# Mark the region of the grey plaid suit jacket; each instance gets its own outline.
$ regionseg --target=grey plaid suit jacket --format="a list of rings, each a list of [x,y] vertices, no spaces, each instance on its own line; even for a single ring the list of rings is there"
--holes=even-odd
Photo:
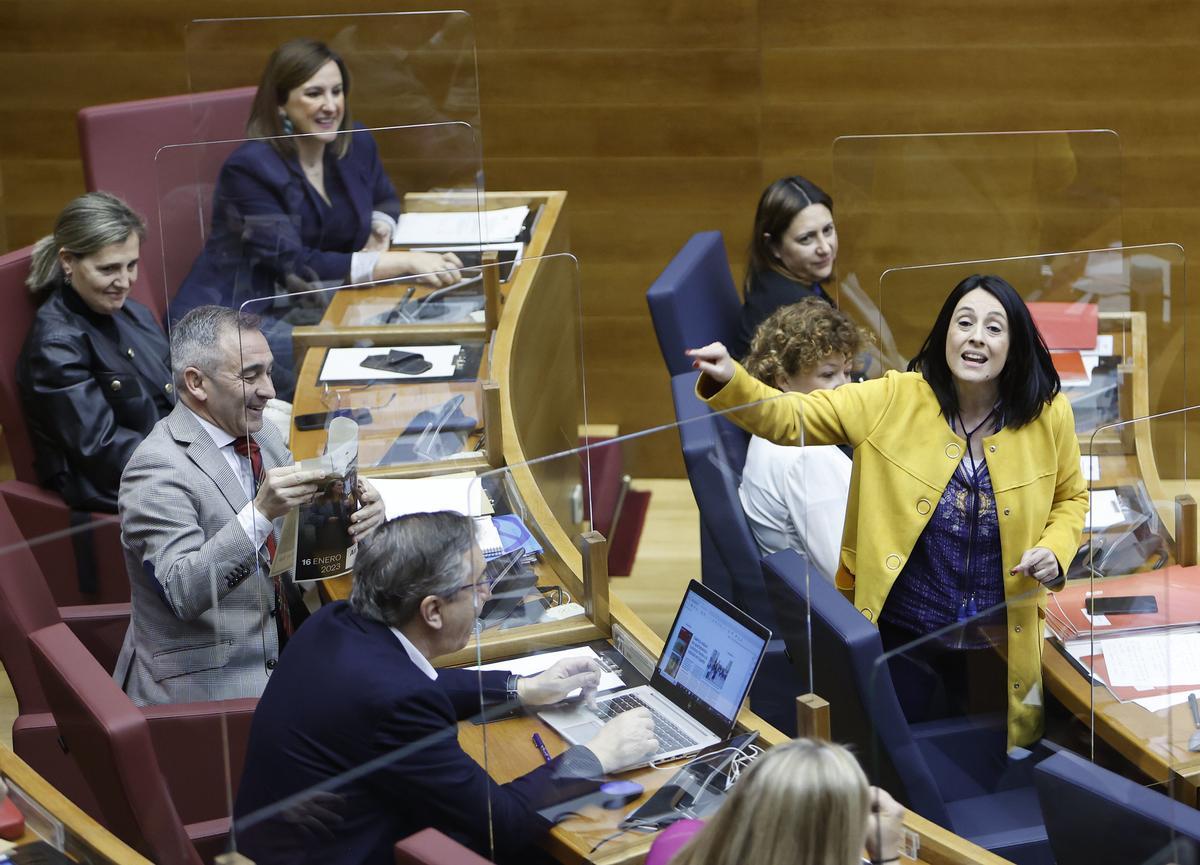
[[[249,502],[234,471],[193,414],[180,401],[170,415],[160,421],[133,454],[122,475],[118,499],[124,555],[131,586],[132,617],[113,677],[138,705],[259,697],[279,656],[278,637],[273,615],[274,597],[265,547],[257,553],[235,516]],[[265,469],[292,463],[291,454],[269,422],[254,436],[260,445]]]

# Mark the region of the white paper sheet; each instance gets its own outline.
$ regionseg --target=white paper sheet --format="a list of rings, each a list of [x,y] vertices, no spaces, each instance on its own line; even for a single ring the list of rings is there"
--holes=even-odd
[[[322,382],[385,380],[407,380],[448,377],[454,374],[455,361],[461,350],[461,345],[437,345],[433,346],[395,346],[396,349],[420,354],[432,365],[430,369],[422,373],[413,374],[380,370],[362,366],[362,361],[371,355],[386,354],[394,347],[380,346],[368,348],[329,348],[318,379]]]
[[[1098,456],[1081,456],[1080,461],[1081,471],[1086,481],[1099,480],[1101,476],[1100,461]]]
[[[1093,490],[1091,497],[1091,504],[1085,524],[1085,530],[1100,529],[1122,522],[1125,518],[1116,490],[1112,489]]]
[[[483,671],[498,670],[508,671],[513,674],[523,676],[535,675],[546,670],[560,659],[575,657],[599,658],[598,654],[589,646],[544,653],[487,664],[466,669]],[[598,690],[605,691],[623,687],[625,683],[618,674],[604,670],[601,675]],[[577,689],[571,696],[578,694]]]
[[[1187,702],[1189,691],[1187,691],[1158,696],[1133,699],[1132,702],[1151,712],[1158,712],[1176,705]]]
[[[384,502],[386,518],[390,520],[406,514],[422,512],[450,511],[472,517],[492,512],[480,484],[475,477],[432,477],[430,478],[401,479],[372,478],[371,481],[379,492]]]
[[[1102,649],[1111,684],[1117,687],[1131,687],[1141,690],[1177,686],[1200,685],[1200,633],[1145,635],[1106,639],[1097,645]]]
[[[458,244],[507,243],[515,241],[529,212],[528,206],[521,206],[484,211],[426,212],[408,212],[401,214],[393,236],[393,245],[406,246],[432,244]]]

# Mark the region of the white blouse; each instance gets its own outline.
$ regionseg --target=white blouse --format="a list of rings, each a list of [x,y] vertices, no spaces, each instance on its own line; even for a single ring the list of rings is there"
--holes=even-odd
[[[754,435],[749,444],[738,495],[762,555],[790,548],[803,551],[826,579],[833,581],[838,567],[852,463],[841,450],[833,446],[781,446]]]

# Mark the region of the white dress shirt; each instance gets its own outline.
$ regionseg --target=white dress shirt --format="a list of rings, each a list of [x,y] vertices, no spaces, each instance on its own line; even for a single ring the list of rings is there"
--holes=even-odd
[[[398,628],[390,627],[391,632],[395,635],[405,649],[410,658],[420,671],[432,680],[437,680],[438,676],[436,669],[431,665],[429,661],[408,639]]]
[[[790,548],[804,552],[826,579],[833,581],[839,562],[852,464],[842,451],[833,446],[782,446],[754,436],[749,444],[738,496],[762,555]]]
[[[254,508],[255,480],[249,458],[237,453],[233,445],[236,438],[193,412],[200,425],[209,436],[229,465],[238,479],[249,501],[237,514],[237,518],[246,535],[258,550],[274,530],[272,522]]]

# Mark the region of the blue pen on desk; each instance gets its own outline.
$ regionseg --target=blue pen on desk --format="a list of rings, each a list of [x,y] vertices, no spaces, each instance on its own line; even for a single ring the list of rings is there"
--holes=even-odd
[[[531,738],[533,743],[541,753],[546,763],[552,762],[552,758],[541,737],[538,733],[534,733]]]

